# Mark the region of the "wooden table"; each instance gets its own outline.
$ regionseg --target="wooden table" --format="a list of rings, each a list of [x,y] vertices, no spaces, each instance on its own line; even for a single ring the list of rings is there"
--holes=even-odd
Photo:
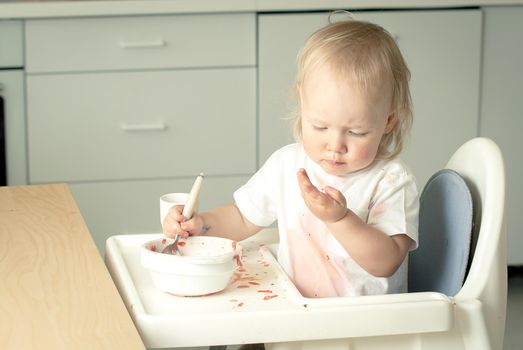
[[[123,349],[128,350],[145,348],[98,251],[67,185],[51,185],[0,187],[0,349]]]

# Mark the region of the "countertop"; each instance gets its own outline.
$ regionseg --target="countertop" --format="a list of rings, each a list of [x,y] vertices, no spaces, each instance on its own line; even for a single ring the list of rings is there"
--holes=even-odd
[[[445,8],[489,6],[523,5],[523,0],[398,0],[394,1],[386,0],[235,0],[99,0],[61,0],[57,1],[13,0],[0,0],[0,19],[25,18],[74,17],[105,16],[156,14],[241,12],[266,12],[350,9],[354,10],[361,9]]]
[[[0,281],[0,349],[112,349],[141,349],[145,348],[104,263],[99,254],[67,185],[51,185],[0,187]]]

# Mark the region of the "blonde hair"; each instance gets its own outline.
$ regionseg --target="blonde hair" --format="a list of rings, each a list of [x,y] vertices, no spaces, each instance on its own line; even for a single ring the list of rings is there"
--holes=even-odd
[[[295,90],[298,102],[294,114],[294,135],[297,141],[301,141],[301,104],[299,90],[310,72],[319,65],[328,64],[343,78],[350,78],[357,82],[363,90],[383,84],[390,86],[392,90],[392,110],[397,120],[392,131],[383,136],[377,154],[378,159],[391,159],[401,152],[406,137],[410,130],[412,123],[412,106],[409,88],[410,72],[400,51],[393,37],[386,30],[379,26],[371,23],[354,20],[346,20],[340,22],[332,23],[313,33],[306,42],[299,54]]]

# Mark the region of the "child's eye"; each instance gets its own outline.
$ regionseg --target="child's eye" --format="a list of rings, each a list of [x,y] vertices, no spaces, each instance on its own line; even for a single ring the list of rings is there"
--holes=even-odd
[[[368,134],[367,132],[361,132],[349,131],[348,133],[353,136],[358,137],[362,137]]]
[[[319,130],[321,131],[323,130],[327,130],[327,127],[321,126],[313,125],[313,127],[315,130]]]

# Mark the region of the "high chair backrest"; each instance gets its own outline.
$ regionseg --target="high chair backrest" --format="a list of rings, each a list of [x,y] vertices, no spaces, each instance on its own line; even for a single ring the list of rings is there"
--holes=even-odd
[[[420,197],[419,228],[419,247],[409,254],[408,284],[409,292],[435,291],[453,297],[462,287],[467,269],[471,238],[473,215],[473,203],[470,191],[464,179],[455,171],[448,169],[443,169],[434,174],[428,181],[423,190]]]
[[[503,158],[499,147],[491,140],[487,138],[476,138],[467,142],[459,148],[447,163],[447,167],[459,173],[465,180],[472,194],[475,212],[471,253],[472,257],[469,271],[463,286],[455,297],[457,302],[472,300],[478,300],[484,317],[489,338],[493,349],[502,349],[506,312],[507,290],[506,235],[505,218],[505,175]]]

